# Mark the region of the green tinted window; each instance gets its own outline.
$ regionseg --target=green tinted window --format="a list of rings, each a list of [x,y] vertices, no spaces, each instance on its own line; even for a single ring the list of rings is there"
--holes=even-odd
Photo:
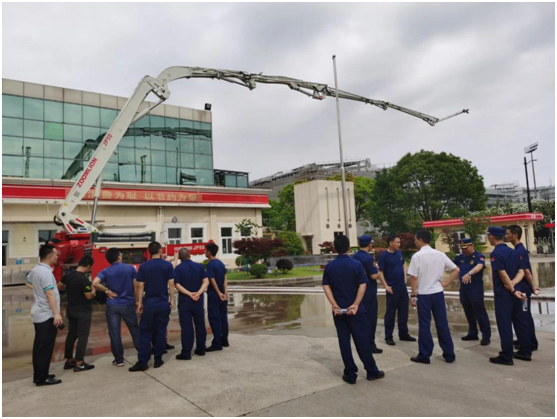
[[[167,167],[167,177],[166,182],[169,184],[174,184],[174,185],[178,184],[178,180],[177,182],[178,176],[178,170],[180,169],[175,168],[171,168]]]
[[[156,150],[163,150],[167,149],[165,144],[166,142],[164,137],[159,135],[151,135],[151,149]]]
[[[24,98],[24,118],[27,119],[40,120],[41,122],[44,118],[44,104],[43,100],[39,99],[28,98]]]
[[[63,160],[59,159],[54,159],[44,158],[44,177],[48,179],[61,179],[64,173]],[[57,145],[61,145],[61,143],[56,143]]]
[[[175,152],[168,152],[167,150],[166,155],[166,165],[169,166],[174,167],[178,167],[179,165],[179,153]]]
[[[146,150],[142,149],[136,149],[135,152],[135,161],[140,164],[144,164],[148,165],[151,163],[150,154],[151,153]]]
[[[213,138],[212,137],[211,125],[212,124],[200,122],[202,123],[199,123],[199,128],[201,132],[201,135],[207,139]]]
[[[26,137],[43,138],[44,132],[44,123],[39,121],[28,120],[24,120],[24,136]]]
[[[147,165],[136,165],[136,171],[139,183],[151,183],[151,167]]]
[[[194,166],[194,155],[192,154],[180,153],[180,167],[187,168],[193,168]]]
[[[150,149],[151,147],[151,142],[150,135],[146,135],[148,136],[136,136],[135,139],[135,147],[137,148],[146,149]]]
[[[22,157],[8,156],[2,155],[2,176],[12,176],[23,177],[23,170],[24,166],[23,161],[24,161]]]
[[[178,151],[179,149],[179,140],[176,138],[166,138],[166,150],[169,151]]]
[[[14,117],[19,118],[23,118],[23,98],[18,96],[2,95],[2,116]]]
[[[193,121],[190,120],[180,119],[180,127],[184,128],[188,128],[192,129],[194,128],[194,124]]]
[[[87,127],[83,127],[83,139],[84,141],[91,140],[97,140],[101,133],[101,129],[99,128]]]
[[[151,164],[154,165],[160,166],[164,166],[166,162],[165,153],[164,151],[157,151],[153,150],[152,152],[151,150]]]
[[[180,126],[180,120],[176,118],[171,118],[165,117],[165,126],[168,128],[179,128]]]
[[[100,108],[96,107],[87,106],[83,106],[83,125],[87,126],[96,127],[100,127]]]
[[[45,141],[45,145],[44,154],[46,157],[61,158],[63,157],[63,142],[59,141],[47,141],[49,140]]]
[[[228,187],[236,187],[236,175],[225,174],[225,186]]]
[[[58,122],[60,123],[64,122],[63,115],[63,103],[59,102],[49,101],[44,101],[44,121]]]
[[[212,156],[196,155],[195,158],[195,167],[198,169],[212,169]]]
[[[195,174],[196,172],[197,183],[200,185],[205,185],[212,186],[214,183],[213,171],[212,170],[208,170],[196,169]]]
[[[128,148],[118,147],[118,159],[119,163],[135,163],[135,150],[131,148]]]
[[[79,142],[81,143],[83,138],[82,137],[82,126],[64,124],[64,140],[66,141]]]
[[[164,184],[166,183],[166,169],[167,168],[163,167],[152,166],[151,168],[152,180],[153,183]]]
[[[24,177],[32,178],[36,179],[40,179],[44,177],[44,163],[43,158],[34,158],[29,158],[29,163],[28,168],[25,169]]]
[[[57,123],[45,122],[44,128],[45,130],[45,134],[44,134],[46,139],[55,140],[63,140],[64,136],[64,125],[59,123]]]
[[[119,144],[120,145],[126,147],[131,147],[131,148],[135,147],[134,135],[127,135],[123,136]]]
[[[81,160],[64,160],[64,170],[63,179],[75,179],[83,173],[84,164]]]
[[[64,142],[64,158],[68,159],[83,160],[84,157],[83,152],[83,144],[79,143],[68,142]]]
[[[118,164],[108,163],[107,164],[103,170],[103,180],[108,181],[112,181],[117,182],[118,180]]]
[[[165,118],[161,116],[157,116],[151,115],[150,118],[150,127],[153,128],[157,128],[161,129],[165,127]]]
[[[100,119],[101,127],[104,128],[110,128],[110,127],[116,118],[118,113],[118,111],[116,110],[100,108]]]
[[[195,140],[195,153],[198,154],[202,154],[211,155],[212,153],[212,145],[210,141],[204,141],[196,139]]]
[[[2,134],[12,136],[23,136],[23,120],[14,118],[3,117],[2,120],[3,123],[2,128]]]
[[[149,128],[150,126],[150,119],[149,115],[145,115],[133,125],[133,127],[140,128]]]
[[[180,152],[185,153],[193,153],[194,151],[194,141],[192,137],[185,137],[181,136],[180,138],[179,136],[179,148]]]
[[[44,154],[44,141],[40,139],[36,139],[24,138],[24,155],[27,156],[29,155],[35,157],[42,157]]]
[[[186,185],[195,184],[197,183],[195,171],[194,169],[180,169],[178,172],[178,184],[182,185]]]
[[[237,178],[237,187],[242,188],[247,188],[248,186],[248,180],[247,175],[238,175]]]
[[[131,182],[135,183],[139,181],[138,180],[136,176],[136,166],[133,164],[125,164],[123,165],[119,165],[119,177],[121,182]]]
[[[68,103],[64,103],[64,122],[71,124],[77,124],[81,125],[83,121],[82,118],[82,106],[80,105]]]
[[[2,136],[2,155],[17,155],[21,156],[23,153],[23,138],[19,137]]]

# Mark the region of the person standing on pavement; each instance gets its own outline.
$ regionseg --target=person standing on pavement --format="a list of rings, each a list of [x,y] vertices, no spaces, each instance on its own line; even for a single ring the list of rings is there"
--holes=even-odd
[[[182,349],[180,354],[176,355],[176,359],[183,360],[187,360],[191,359],[191,352],[193,347],[194,337],[194,326],[195,324],[196,347],[195,354],[201,356],[205,356],[207,331],[206,331],[204,307],[204,294],[209,285],[209,280],[202,264],[191,261],[190,251],[186,248],[182,248],[179,252],[178,256],[181,261],[179,265],[175,267],[175,286],[179,293],[178,302],[178,308],[181,330]]]
[[[332,307],[333,318],[337,332],[341,355],[344,365],[343,381],[352,384],[356,384],[358,369],[353,359],[350,340],[353,339],[359,356],[367,373],[367,380],[373,380],[385,377],[384,371],[379,371],[372,354],[365,304],[361,304],[366,292],[369,280],[362,264],[348,255],[350,244],[348,237],[343,235],[337,237],[334,242],[334,246],[338,254],[336,258],[327,264],[324,271],[322,284],[326,296]]]
[[[129,331],[136,349],[137,350],[139,346],[139,327],[135,307],[137,280],[136,282],[137,270],[132,266],[122,262],[122,255],[118,248],[110,248],[106,253],[106,260],[112,265],[101,271],[93,281],[93,287],[100,291],[106,293],[107,297],[105,312],[111,345],[111,350],[114,357],[113,365],[120,367],[124,367],[124,350],[121,337],[121,321],[123,319]]]
[[[513,357],[519,359],[527,361],[531,361],[531,339],[529,331],[527,312],[523,311],[523,302],[527,299],[522,296],[521,285],[524,275],[524,271],[521,267],[519,258],[515,251],[503,242],[506,231],[501,227],[488,227],[487,237],[490,243],[494,248],[490,256],[493,280],[495,311],[497,326],[500,337],[502,349],[498,356],[489,359],[491,363],[503,365],[514,365]],[[520,344],[520,352],[513,353],[513,335],[512,330],[513,324]]]
[[[152,258],[140,266],[137,277],[138,285],[136,303],[137,311],[141,313],[140,326],[140,340],[137,363],[128,370],[132,372],[148,370],[148,363],[151,357],[152,348],[151,344],[154,338],[154,367],[159,369],[164,363],[162,357],[165,352],[167,328],[169,321],[171,310],[174,306],[174,279],[175,275],[172,263],[162,259],[162,245],[156,241],[149,243],[148,250]]]
[[[522,228],[517,225],[507,226],[505,240],[513,245],[520,261],[520,266],[524,271],[524,277],[525,281],[522,281],[522,290],[526,295],[528,300],[527,305],[528,326],[531,338],[531,342],[532,350],[535,351],[538,349],[538,342],[536,337],[534,321],[531,312],[531,297],[533,293],[539,294],[540,288],[536,285],[532,274],[532,270],[529,258],[529,252],[521,241],[522,233]],[[520,350],[519,343],[518,340],[514,341],[515,349]]]
[[[33,290],[33,303],[31,309],[31,314],[35,331],[32,360],[33,364],[33,382],[38,386],[61,384],[62,380],[56,379],[55,375],[49,374],[50,363],[53,354],[58,327],[63,324],[60,308],[60,298],[55,278],[51,267],[56,264],[58,257],[56,249],[50,245],[43,245],[39,251],[40,263],[31,270],[26,279],[26,285]]]
[[[400,341],[406,341],[415,342],[416,338],[410,336],[408,329],[409,299],[406,283],[406,277],[407,267],[402,252],[400,251],[401,241],[395,234],[390,234],[387,239],[389,247],[386,251],[382,253],[378,260],[379,272],[379,278],[386,290],[386,298],[387,306],[384,319],[385,329],[385,340],[388,345],[394,346],[393,334],[395,322],[395,317],[398,313],[398,331]]]
[[[443,253],[430,247],[431,233],[426,230],[420,230],[415,237],[415,244],[418,250],[412,257],[408,272],[411,277],[412,293],[412,305],[417,306],[419,322],[419,335],[418,340],[419,352],[416,357],[411,357],[411,361],[429,365],[434,346],[431,330],[431,318],[433,313],[439,344],[443,351],[443,357],[448,364],[455,361],[454,347],[450,332],[446,310],[443,290],[457,278],[459,271],[458,267]],[[451,271],[449,278],[443,282],[445,270]]]
[[[461,303],[469,326],[467,335],[460,338],[464,341],[472,341],[479,340],[478,333],[478,323],[482,336],[481,345],[485,346],[490,344],[491,334],[491,329],[488,315],[485,308],[484,297],[483,270],[485,266],[485,256],[475,250],[475,246],[470,238],[460,239],[460,246],[463,252],[455,258],[453,262],[459,267],[460,275],[460,289],[459,294]]]
[[[213,338],[211,346],[205,352],[221,351],[224,347],[229,347],[228,334],[229,330],[228,323],[227,309],[228,301],[228,283],[226,275],[227,270],[223,262],[216,258],[219,248],[215,243],[208,243],[206,246],[206,256],[209,260],[206,269],[210,284],[208,291],[208,318],[213,334]]]
[[[69,327],[65,345],[65,355],[66,361],[63,369],[71,369],[75,372],[85,371],[93,369],[94,365],[86,363],[84,359],[92,322],[92,309],[91,300],[96,296],[95,291],[90,280],[86,275],[91,271],[94,261],[90,256],[84,256],[78,263],[76,270],[65,275],[58,284],[58,290],[66,292],[67,302],[66,314],[69,322]],[[74,346],[77,339],[77,346],[74,359]]]
[[[364,298],[364,303],[366,310],[366,315],[369,327],[371,345],[373,354],[379,354],[384,351],[376,347],[375,337],[378,313],[377,287],[378,271],[375,265],[375,261],[373,257],[370,253],[373,246],[373,241],[371,236],[367,235],[362,235],[359,240],[360,250],[353,255],[352,257],[360,262],[363,266],[369,281]]]

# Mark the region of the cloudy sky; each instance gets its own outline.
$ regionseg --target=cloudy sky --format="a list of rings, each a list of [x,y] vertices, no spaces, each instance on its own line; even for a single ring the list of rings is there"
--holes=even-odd
[[[523,147],[538,141],[536,175],[538,186],[555,181],[555,4],[330,4],[67,4],[3,4],[3,77],[128,97],[145,74],[156,76],[166,67],[179,65],[229,69],[292,77],[335,86],[331,56],[336,53],[340,89],[393,103],[441,118],[467,107],[471,112],[431,127],[426,122],[393,110],[386,111],[356,102],[340,101],[346,158],[370,158],[373,164],[394,163],[406,153],[422,149],[449,152],[474,162],[487,185],[515,180],[524,186]],[[260,85],[253,91],[218,80],[181,80],[170,85],[172,94],[167,103],[201,109],[206,102],[213,103],[214,168],[249,171],[251,180],[312,162],[334,161],[339,159],[335,99],[316,101],[277,85]]]

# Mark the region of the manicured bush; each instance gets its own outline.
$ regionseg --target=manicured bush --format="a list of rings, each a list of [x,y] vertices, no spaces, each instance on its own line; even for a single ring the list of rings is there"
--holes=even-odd
[[[235,265],[238,267],[243,267],[247,260],[242,254],[235,259]]]
[[[288,259],[279,259],[276,263],[276,267],[281,273],[285,273],[293,269],[293,262]]]
[[[277,234],[277,237],[283,241],[283,246],[278,250],[284,249],[287,253],[287,255],[304,255],[304,247],[301,240],[300,236],[296,232],[288,231],[282,231]]]
[[[273,253],[283,246],[283,241],[280,239],[270,239],[254,237],[253,238],[234,240],[233,245],[236,250],[235,253],[246,257],[251,264],[253,264],[262,261],[266,263]]]
[[[268,269],[265,265],[261,264],[253,264],[250,268],[250,274],[256,277],[257,278],[263,278],[266,274]]]

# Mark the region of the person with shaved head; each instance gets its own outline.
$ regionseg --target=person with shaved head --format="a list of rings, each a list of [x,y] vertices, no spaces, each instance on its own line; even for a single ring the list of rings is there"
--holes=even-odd
[[[176,355],[176,359],[181,360],[190,360],[194,341],[194,325],[195,327],[196,347],[195,354],[201,356],[205,355],[207,334],[206,329],[204,311],[204,294],[209,285],[209,281],[203,265],[192,261],[189,249],[185,248],[181,248],[178,253],[178,257],[181,262],[175,269],[175,286],[179,293],[179,298],[178,309],[181,328],[181,333],[182,349],[180,354]]]

